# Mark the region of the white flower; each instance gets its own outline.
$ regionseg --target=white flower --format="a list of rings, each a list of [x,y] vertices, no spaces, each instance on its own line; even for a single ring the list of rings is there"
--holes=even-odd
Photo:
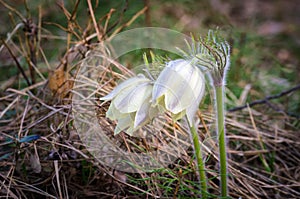
[[[199,104],[204,94],[205,85],[205,81],[204,76],[200,69],[196,67],[188,61],[181,59],[177,59],[179,60],[170,61],[160,74],[155,83],[154,84],[152,96],[152,102],[154,106],[159,105],[163,106],[167,110],[171,112],[174,120],[180,119],[185,115],[187,115],[188,121],[190,126],[192,126],[194,121],[193,121],[195,114],[198,109]]]
[[[113,100],[105,116],[112,120],[117,120],[117,125],[114,132],[115,135],[123,131],[124,131],[131,136],[134,132],[147,123],[152,119],[158,114],[158,108],[152,107],[150,102],[152,93],[153,85],[150,80],[141,74],[129,79],[123,82],[119,85],[111,92],[106,96],[99,99],[104,101]]]

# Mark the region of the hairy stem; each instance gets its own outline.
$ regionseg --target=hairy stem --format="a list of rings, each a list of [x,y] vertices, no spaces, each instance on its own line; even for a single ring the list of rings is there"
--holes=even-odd
[[[203,199],[206,199],[207,197],[208,192],[207,189],[207,181],[205,171],[205,166],[203,158],[200,144],[197,132],[194,125],[190,127],[191,135],[192,133],[192,138],[194,146],[195,153],[197,162],[197,167],[199,174],[200,178],[201,194]]]
[[[226,198],[228,193],[227,192],[227,160],[226,147],[226,143],[224,115],[224,97],[223,86],[215,86],[216,97],[217,117],[217,124],[219,140],[219,149],[220,167],[221,187],[221,194],[222,198]]]

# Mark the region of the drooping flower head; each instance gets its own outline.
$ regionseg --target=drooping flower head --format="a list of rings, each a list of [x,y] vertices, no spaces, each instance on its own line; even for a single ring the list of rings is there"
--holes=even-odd
[[[120,84],[111,92],[106,96],[100,98],[100,100],[111,101],[109,108],[105,116],[112,120],[117,120],[117,125],[114,132],[115,135],[123,131],[132,136],[134,132],[147,123],[158,114],[158,108],[151,106],[151,103],[150,103],[153,85],[150,80],[143,75],[140,74],[136,76],[126,80]]]
[[[167,62],[166,66],[160,74],[154,84],[152,96],[152,102],[154,106],[160,105],[172,114],[173,119],[176,120],[180,119],[187,114],[189,125],[192,125],[194,116],[198,108],[200,102],[204,94],[205,80],[202,72],[198,68],[188,61],[181,59]]]

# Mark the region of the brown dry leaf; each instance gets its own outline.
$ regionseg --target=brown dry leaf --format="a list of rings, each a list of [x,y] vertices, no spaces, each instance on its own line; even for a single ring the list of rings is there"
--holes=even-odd
[[[49,87],[53,94],[55,94],[61,99],[66,98],[70,90],[73,86],[73,81],[70,80],[69,77],[68,73],[64,71],[63,67],[58,67],[49,77]]]
[[[63,69],[63,67],[61,67],[57,69],[51,74],[50,73],[49,80],[49,88],[50,88],[52,92],[56,93],[61,86],[62,86],[65,81],[66,77],[65,78],[65,73]]]

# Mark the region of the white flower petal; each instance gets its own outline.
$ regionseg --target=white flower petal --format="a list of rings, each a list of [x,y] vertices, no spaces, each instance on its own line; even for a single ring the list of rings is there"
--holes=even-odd
[[[186,60],[180,59],[176,59],[178,60],[174,60],[167,63],[166,67],[172,68],[174,70],[178,72],[178,71],[182,69],[187,62]]]
[[[183,111],[176,114],[173,114],[172,112],[172,117],[173,121],[176,121],[182,119],[186,114],[186,110]]]
[[[130,128],[130,127],[133,122],[132,123],[133,119],[131,114],[127,114],[127,116],[118,120],[117,125],[115,128],[114,135],[116,135],[120,133],[121,131],[125,131],[126,129]]]
[[[177,81],[181,84],[176,84],[175,86],[177,87],[170,86],[170,88],[172,88],[171,92],[173,92],[169,95],[170,96],[166,95],[166,105],[167,109],[176,114],[182,111],[188,107],[193,99],[194,97],[195,99],[194,93],[187,80],[183,78],[184,77],[180,74],[176,73],[174,75],[174,81]],[[188,75],[191,76],[191,74]]]
[[[123,113],[128,113],[135,112],[145,103],[149,103],[150,100],[146,101],[150,96],[152,92],[152,88],[153,86],[149,83],[143,83],[129,90],[125,93],[120,94],[113,100],[114,104],[119,111]]]
[[[142,124],[146,122],[149,118],[150,119],[148,115],[149,113],[150,103],[144,103],[136,113],[134,124],[134,128],[137,128],[138,126],[142,126]]]
[[[152,107],[150,103],[149,104],[150,99],[150,95],[147,101],[148,101],[148,103],[144,103],[136,113],[134,125],[134,129],[135,128],[142,126],[147,123],[152,119],[160,114],[159,107]]]
[[[147,82],[151,81],[144,76],[145,75],[139,74],[137,76],[130,78],[126,80],[120,84],[107,95],[99,99],[106,101],[111,100],[117,96],[121,91],[129,87],[135,87],[135,86],[145,82]]]
[[[116,108],[113,103],[111,103],[107,112],[106,113],[106,117],[112,120],[117,120],[117,119],[126,117],[126,114],[122,113],[118,110]]]
[[[202,93],[200,94],[198,99],[193,103],[192,102],[191,106],[186,109],[186,113],[190,127],[191,126],[194,124],[194,118],[197,111],[199,107],[199,105],[203,96],[204,92],[203,91],[203,95]]]
[[[155,80],[153,91],[152,98],[152,102],[155,104],[159,103],[156,100],[167,93],[169,90],[168,85],[173,83],[173,84],[175,83],[174,80],[170,74],[172,71],[170,68],[166,67],[160,74],[156,81]]]
[[[177,93],[177,89],[181,87],[182,83],[184,83],[184,82],[180,75],[178,77],[178,75],[175,71],[170,68],[165,68],[160,75],[154,85],[153,92],[153,102],[156,104],[160,103],[158,99],[164,96],[165,104],[166,109],[173,112],[180,112],[180,111],[182,104],[180,104],[180,97],[183,93]]]
[[[127,134],[131,136],[133,136],[133,133],[138,129],[133,128],[133,126],[131,126],[124,132]]]
[[[188,108],[186,112],[190,126],[191,125],[193,124],[193,119],[198,109],[198,107],[204,95],[205,87],[205,79],[201,71],[196,69],[195,74],[198,73],[200,74],[197,74],[197,77],[194,77],[191,82],[191,87],[193,88],[195,96],[197,97],[191,104],[189,108]]]

